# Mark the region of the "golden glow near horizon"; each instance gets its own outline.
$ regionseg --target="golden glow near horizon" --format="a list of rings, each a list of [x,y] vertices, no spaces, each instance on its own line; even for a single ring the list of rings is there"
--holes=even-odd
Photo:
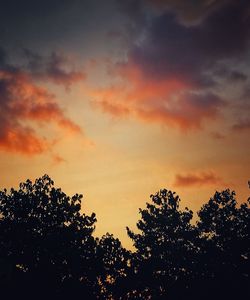
[[[170,0],[165,5],[157,5],[152,1],[142,1],[140,11],[114,5],[113,1],[101,4],[97,1],[90,1],[86,9],[83,5],[44,11],[46,23],[41,23],[39,17],[30,16],[30,22],[41,35],[35,37],[28,23],[22,23],[22,11],[14,12],[6,7],[6,13],[11,19],[3,18],[0,23],[8,27],[9,35],[3,32],[0,47],[0,165],[1,171],[0,188],[18,187],[19,182],[40,177],[46,173],[68,194],[80,193],[84,194],[83,211],[97,213],[96,236],[109,232],[119,237],[125,246],[130,247],[131,243],[126,236],[126,225],[134,229],[138,216],[138,207],[144,207],[150,195],[162,188],[174,190],[181,196],[183,207],[187,206],[195,211],[218,190],[229,188],[236,190],[239,202],[247,199],[250,161],[249,116],[249,32],[246,28],[249,20],[240,23],[244,16],[244,9],[237,3],[223,7],[215,5],[214,9],[201,5],[197,11],[192,7],[184,13],[182,6],[175,7]],[[220,26],[220,16],[229,14],[231,8],[235,13],[231,35],[224,23]],[[179,18],[173,19],[168,13],[169,8]],[[61,25],[68,30],[62,33]]]

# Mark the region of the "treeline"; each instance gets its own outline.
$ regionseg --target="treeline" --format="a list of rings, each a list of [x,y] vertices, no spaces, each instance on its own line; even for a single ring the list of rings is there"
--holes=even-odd
[[[136,249],[133,253],[122,247],[121,242],[111,234],[107,234],[100,238],[95,238],[93,234],[96,222],[95,214],[88,216],[81,212],[81,195],[77,194],[72,197],[67,196],[61,189],[55,188],[52,180],[46,175],[32,183],[29,179],[21,184],[18,190],[13,189],[0,191],[0,299],[7,299],[88,299],[196,299],[250,299],[249,289],[250,285],[249,272],[250,238],[250,199],[240,205],[236,202],[235,193],[228,190],[216,193],[198,212],[198,222],[192,222],[193,212],[187,208],[181,210],[179,206],[180,200],[176,194],[164,189],[152,196],[145,209],[140,209],[140,219],[137,224],[138,234],[127,228],[128,235],[132,240]]]

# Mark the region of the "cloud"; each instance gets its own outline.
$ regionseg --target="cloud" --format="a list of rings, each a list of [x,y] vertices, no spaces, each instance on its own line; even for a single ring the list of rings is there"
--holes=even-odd
[[[249,51],[250,33],[250,17],[249,13],[250,5],[248,1],[231,1],[227,0],[219,5],[215,2],[201,1],[200,6],[195,13],[195,1],[190,1],[188,5],[181,1],[158,1],[158,5],[165,8],[155,13],[151,12],[150,18],[144,18],[142,22],[146,22],[144,27],[131,44],[128,50],[126,59],[109,67],[109,74],[114,81],[112,85],[106,88],[98,89],[93,93],[93,102],[105,112],[117,117],[130,116],[149,122],[153,122],[172,127],[178,127],[182,130],[188,130],[194,128],[201,128],[206,120],[214,120],[219,116],[221,111],[228,102],[220,92],[223,84],[231,84],[245,82],[248,76],[242,71],[234,68],[235,63],[244,62]],[[191,14],[195,18],[201,15],[199,22],[189,24],[180,21],[179,15],[186,18]],[[137,1],[136,15],[150,12],[142,7],[145,1]],[[126,12],[132,17],[134,16],[128,6]],[[189,11],[185,13],[186,5]]]
[[[220,133],[220,132],[215,131],[210,133],[211,137],[217,140],[222,140],[226,138],[226,136],[225,135]]]
[[[31,155],[40,154],[49,150],[53,145],[53,139],[41,136],[34,128],[41,125],[49,127],[53,132],[53,125],[55,125],[65,132],[65,130],[74,134],[83,134],[81,128],[72,121],[66,117],[63,111],[56,102],[55,96],[43,88],[34,83],[30,75],[20,70],[7,70],[1,69],[0,74],[0,149],[9,152],[13,152]]]
[[[220,98],[215,95],[211,94],[198,95],[196,94],[188,93],[179,97],[174,103],[175,104],[170,103],[168,108],[164,104],[164,102],[156,108],[153,104],[149,109],[142,109],[138,112],[140,116],[150,122],[156,121],[171,127],[178,127],[184,130],[195,128],[202,128],[202,121],[205,119],[213,119],[217,116],[219,109],[223,102]],[[166,104],[167,106],[169,102],[168,101]]]
[[[249,131],[250,129],[250,119],[248,118],[249,119],[241,120],[239,121],[232,126],[232,128],[233,130],[238,132]]]
[[[206,186],[220,184],[222,183],[222,179],[214,174],[213,172],[203,172],[198,174],[190,173],[184,175],[182,174],[178,174],[176,175],[174,185],[177,187],[185,187],[202,186]]]
[[[235,82],[239,81],[240,82],[245,82],[248,78],[248,76],[242,72],[241,72],[235,70],[231,71],[231,72],[229,76],[229,79]]]
[[[225,101],[215,94],[207,91],[196,91],[194,86],[178,77],[154,79],[145,78],[144,74],[135,66],[130,66],[126,64],[117,64],[114,68],[114,74],[118,76],[123,80],[123,84],[117,84],[107,88],[97,89],[92,92],[93,103],[96,107],[100,107],[102,111],[110,114],[115,118],[130,116],[149,123],[159,123],[171,127],[176,127],[182,130],[196,129],[201,128],[204,120],[212,119],[216,118],[219,113],[221,107],[225,105]]]
[[[62,85],[66,88],[68,88],[73,84],[86,79],[86,74],[83,72],[77,71],[72,67],[73,63],[70,58],[58,53],[54,52],[49,55],[50,56],[45,57],[31,51],[25,48],[24,53],[26,60],[27,58],[27,63],[26,68],[35,78],[40,80],[51,81],[56,84]]]
[[[0,129],[0,150],[3,150],[7,152],[12,152],[30,155],[40,154],[48,150],[50,146],[49,142],[44,138],[38,137],[31,128],[24,127],[17,124],[13,127],[13,123],[9,123],[5,122],[5,127]]]
[[[57,154],[54,154],[53,157],[53,163],[54,165],[58,165],[62,163],[66,162],[66,160]]]
[[[180,23],[174,14],[167,12],[155,17],[149,25],[145,37],[139,45],[134,45],[129,52],[128,63],[137,65],[147,76],[152,77],[165,78],[174,76],[178,76],[186,81],[195,83],[204,86],[210,85],[214,83],[214,79],[208,75],[208,71],[212,71],[216,64],[222,60],[236,58],[247,53],[250,34],[250,17],[246,12],[250,6],[249,2],[243,1],[237,1],[224,6],[210,15],[201,23],[195,26],[186,26]]]
[[[243,82],[243,83],[247,81],[248,77],[244,72],[237,70],[231,68],[225,65],[221,66],[218,66],[218,68],[214,70],[214,75],[227,80],[231,83],[239,83]]]
[[[188,24],[198,22],[222,6],[233,1],[231,0],[222,0],[218,1],[214,0],[206,1],[208,0],[191,0],[187,1],[179,0],[145,0],[160,10],[169,10],[175,12],[178,16],[181,21]]]

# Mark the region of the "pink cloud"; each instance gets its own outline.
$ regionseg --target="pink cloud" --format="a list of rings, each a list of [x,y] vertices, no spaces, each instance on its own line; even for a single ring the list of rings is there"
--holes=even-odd
[[[81,128],[67,117],[56,101],[55,96],[33,82],[30,76],[23,72],[19,71],[0,71],[0,103],[1,107],[0,114],[0,148],[5,151],[26,154],[28,155],[39,154],[49,150],[53,146],[53,141],[44,137],[39,135],[35,130],[33,125],[44,124],[48,125],[53,130],[51,125],[56,125],[64,131],[66,130],[74,134],[83,134]]]
[[[182,174],[178,174],[176,175],[174,185],[178,187],[184,187],[203,186],[208,186],[212,185],[221,184],[222,183],[222,179],[214,174],[213,172],[202,172],[200,173],[189,173],[184,175]]]
[[[130,116],[149,123],[157,123],[165,125],[169,127],[176,127],[185,130],[201,128],[204,120],[214,119],[218,116],[220,109],[225,103],[220,97],[210,92],[205,92],[197,91],[195,86],[178,76],[170,78],[149,78],[135,65],[128,63],[124,64],[115,64],[111,70],[110,74],[117,77],[122,80],[122,83],[112,85],[112,86],[100,89],[96,89],[92,91],[93,103],[95,107],[100,107],[102,111],[110,114],[115,117],[119,117]]]

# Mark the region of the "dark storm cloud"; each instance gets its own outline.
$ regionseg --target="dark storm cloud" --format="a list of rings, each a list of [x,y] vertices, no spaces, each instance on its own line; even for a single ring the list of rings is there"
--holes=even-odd
[[[196,84],[204,86],[213,84],[214,80],[211,73],[218,62],[228,59],[233,59],[237,60],[243,57],[249,49],[250,25],[250,16],[249,14],[250,2],[246,1],[235,1],[209,15],[203,22],[195,26],[186,26],[180,23],[174,14],[167,12],[154,18],[152,22],[148,27],[148,31],[143,41],[138,45],[133,46],[129,54],[129,61],[142,69],[146,76],[170,77],[175,76],[181,77]]]

